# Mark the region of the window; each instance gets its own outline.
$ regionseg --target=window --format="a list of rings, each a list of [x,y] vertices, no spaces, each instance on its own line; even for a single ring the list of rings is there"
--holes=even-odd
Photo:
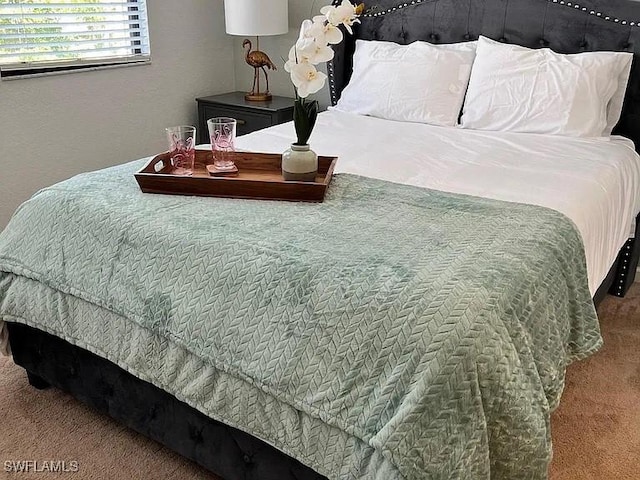
[[[0,75],[4,77],[20,75],[27,75],[92,67],[144,62],[150,61],[150,51],[145,0],[0,0]]]

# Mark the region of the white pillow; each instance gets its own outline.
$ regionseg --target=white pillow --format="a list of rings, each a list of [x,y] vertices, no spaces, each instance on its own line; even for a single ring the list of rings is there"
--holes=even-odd
[[[617,89],[608,105],[607,112],[607,125],[603,132],[603,136],[610,136],[613,129],[617,124],[620,119],[631,69],[633,54],[629,53],[629,59],[625,68],[622,69],[618,78],[618,85]]]
[[[633,54],[624,52],[588,52],[577,54],[558,54],[547,48],[534,49],[496,42],[485,37],[480,37],[465,101],[461,123],[464,128],[487,130],[555,134],[580,137],[596,137],[609,135],[610,129],[617,123],[620,113],[614,113],[617,108],[621,109],[624,92],[612,102],[622,83],[620,78],[628,75]]]
[[[453,126],[457,124],[475,54],[476,42],[435,45],[425,42],[415,42],[409,45],[400,45],[390,42],[357,40],[351,80],[344,90],[335,108],[342,111],[394,120],[446,126]]]

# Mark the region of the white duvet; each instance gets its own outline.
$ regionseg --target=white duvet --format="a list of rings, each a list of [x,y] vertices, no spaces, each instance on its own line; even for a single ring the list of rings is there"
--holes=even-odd
[[[590,289],[593,295],[604,279],[625,241],[632,235],[635,217],[640,209],[640,160],[631,141],[622,137],[600,138],[573,138],[550,135],[479,131],[391,121],[330,110],[320,114],[310,142],[317,154],[339,156],[336,173],[349,173],[417,186],[502,200],[538,205],[555,209],[573,220],[581,233],[584,241]],[[237,141],[237,148],[259,152],[282,153],[295,139],[293,124],[287,123],[239,137]]]

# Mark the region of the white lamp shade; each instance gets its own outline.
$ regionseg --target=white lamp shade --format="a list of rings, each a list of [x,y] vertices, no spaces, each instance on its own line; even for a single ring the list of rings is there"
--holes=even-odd
[[[288,0],[225,0],[225,15],[226,33],[233,35],[246,36],[264,36],[284,34],[288,32]]]

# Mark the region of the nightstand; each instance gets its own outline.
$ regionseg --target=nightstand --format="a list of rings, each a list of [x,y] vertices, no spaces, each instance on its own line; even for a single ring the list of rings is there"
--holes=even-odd
[[[199,143],[209,143],[207,120],[214,117],[229,117],[237,119],[237,135],[243,135],[257,130],[293,120],[294,98],[273,96],[272,100],[267,102],[249,102],[244,99],[245,92],[234,92],[225,94],[197,98],[198,110],[198,135]]]

